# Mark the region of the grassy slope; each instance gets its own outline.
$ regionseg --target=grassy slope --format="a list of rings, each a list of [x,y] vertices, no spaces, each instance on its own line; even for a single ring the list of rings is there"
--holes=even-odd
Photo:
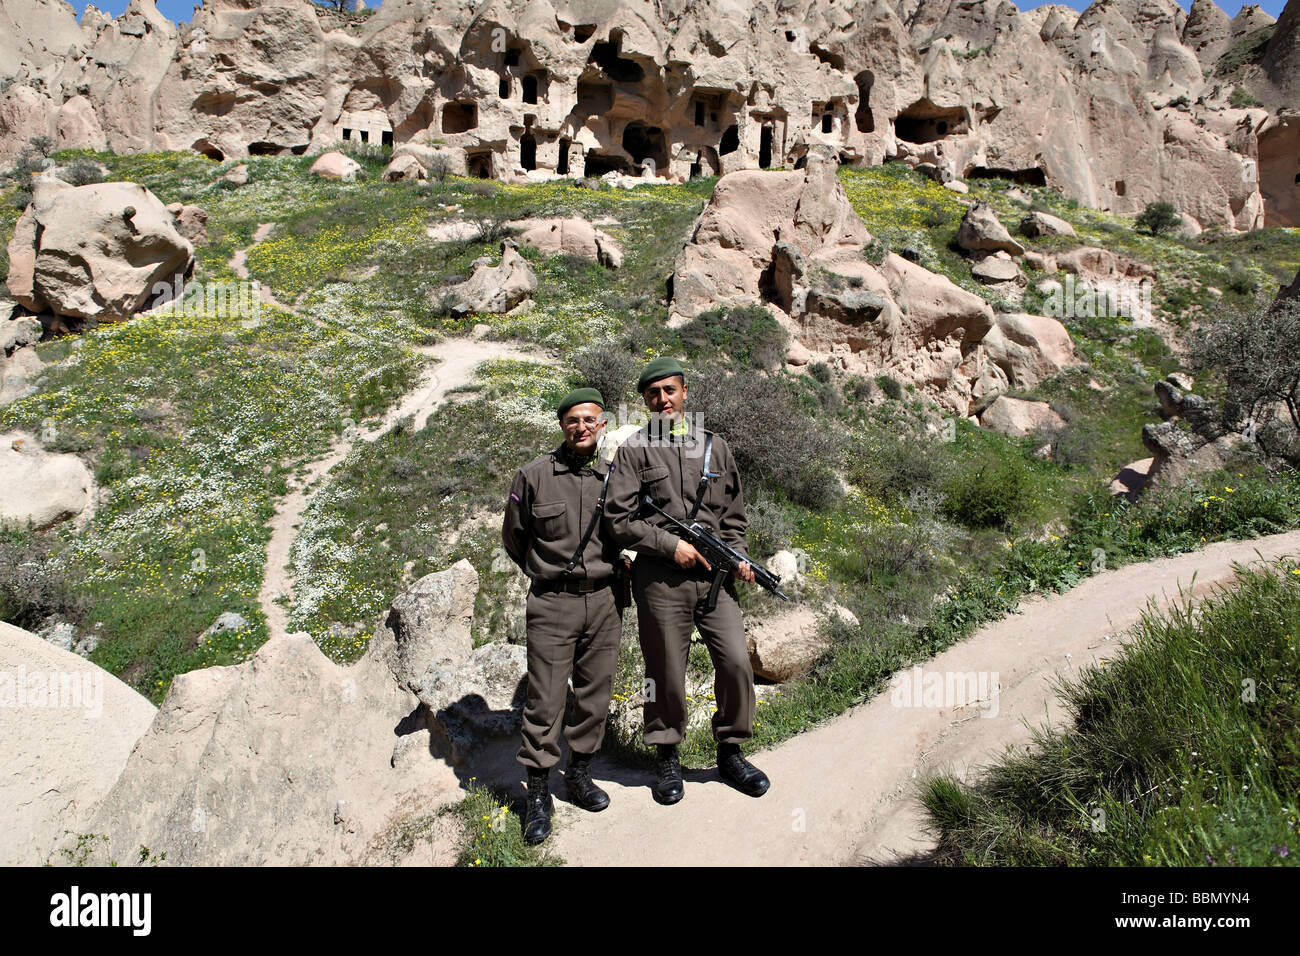
[[[1060,690],[1074,725],[1065,730],[1038,732],[1032,753],[1004,756],[972,787],[944,775],[925,782],[924,801],[939,832],[940,858],[950,864],[1003,865],[1290,865],[1297,859],[1289,845],[1300,842],[1300,721],[1296,703],[1300,670],[1300,570],[1291,562],[1276,570],[1246,574],[1238,589],[1199,604],[1178,606],[1163,615],[1145,614],[1134,641],[1117,658],[1085,672]]]

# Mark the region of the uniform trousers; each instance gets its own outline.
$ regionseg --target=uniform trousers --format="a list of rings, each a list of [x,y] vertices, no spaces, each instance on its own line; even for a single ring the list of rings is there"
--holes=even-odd
[[[647,745],[680,743],[684,736],[687,719],[685,680],[692,629],[697,627],[714,665],[716,712],[712,719],[713,736],[720,743],[739,743],[751,738],[755,706],[753,675],[733,581],[727,580],[719,593],[715,609],[704,609],[713,575],[702,569],[683,569],[673,563],[642,554],[633,564],[633,592],[638,612],[639,637],[650,684],[644,708],[644,741]]]
[[[614,589],[606,587],[586,594],[529,592],[526,615],[528,679],[527,700],[523,714],[522,745],[516,759],[525,767],[547,770],[559,762],[561,731],[573,752],[592,754],[601,746],[610,704],[621,633],[621,618],[615,605]],[[572,676],[575,701],[568,724],[564,722],[568,683]]]

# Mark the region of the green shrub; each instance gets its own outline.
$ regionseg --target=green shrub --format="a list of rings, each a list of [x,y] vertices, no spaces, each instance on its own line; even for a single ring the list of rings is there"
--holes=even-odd
[[[715,367],[701,367],[688,377],[689,396],[686,409],[703,414],[703,425],[724,437],[735,456],[746,490],[762,484],[809,508],[826,508],[840,496],[840,486],[834,470],[839,466],[842,440],[837,430],[816,416],[802,404],[797,390],[788,379],[770,377],[749,369],[730,374]]]
[[[944,514],[971,528],[1005,528],[1010,526],[1014,518],[1023,512],[1030,496],[1030,481],[1024,466],[1019,460],[991,455],[982,459],[957,466],[948,477],[944,487],[945,497]]]
[[[1181,222],[1177,209],[1173,204],[1166,202],[1154,202],[1148,204],[1142,213],[1135,218],[1135,226],[1147,229],[1152,236],[1157,236],[1172,229]]]
[[[736,362],[757,369],[776,369],[783,362],[789,335],[765,308],[755,305],[716,309],[701,313],[679,330],[679,337],[690,357],[710,357],[723,352]]]
[[[61,559],[56,558],[51,541],[47,535],[3,529],[0,533],[0,619],[21,628],[32,630],[39,626],[51,615],[78,624],[84,619],[85,601],[74,591]]]
[[[882,374],[876,377],[875,383],[888,398],[896,401],[901,400],[903,393],[903,388],[901,384],[891,376]]]

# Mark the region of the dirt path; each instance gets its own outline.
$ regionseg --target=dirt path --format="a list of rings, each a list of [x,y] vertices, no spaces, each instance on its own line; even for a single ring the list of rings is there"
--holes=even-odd
[[[277,502],[276,511],[269,524],[271,531],[259,603],[267,619],[270,639],[286,633],[288,610],[274,599],[281,594],[292,595],[294,584],[289,559],[293,543],[310,498],[322,485],[322,481],[334,467],[347,456],[357,442],[373,442],[391,429],[398,420],[413,415],[415,431],[424,428],[432,412],[441,404],[449,390],[471,381],[477,366],[484,361],[501,358],[538,359],[537,353],[526,353],[502,343],[482,340],[454,339],[431,346],[418,347],[414,350],[426,356],[435,356],[441,361],[426,366],[418,383],[387,411],[378,424],[358,427],[352,433],[335,440],[328,453],[310,464],[302,479],[290,478],[287,494]]]
[[[1248,564],[1300,553],[1300,531],[1244,542],[1222,542],[1197,552],[1099,573],[1064,594],[1025,601],[1020,613],[994,623],[923,665],[924,672],[997,672],[1000,690],[994,703],[955,708],[894,707],[888,691],[816,729],[752,757],[774,782],[761,799],[748,798],[723,783],[714,769],[686,772],[686,796],[677,806],[661,807],[651,799],[649,775],[596,762],[596,775],[611,796],[610,808],[591,815],[557,800],[556,851],[572,865],[836,865],[897,861],[926,856],[933,848],[915,792],[919,776],[946,769],[968,778],[1009,747],[1024,748],[1031,740],[1028,726],[1063,722],[1064,715],[1051,689],[1054,677],[1076,675],[1081,667],[1115,655],[1119,634],[1136,623],[1151,598],[1164,607],[1184,589],[1199,598],[1234,578],[1232,562]]]
[[[277,502],[276,511],[268,524],[271,531],[259,602],[268,623],[269,640],[287,633],[288,609],[275,599],[282,595],[292,596],[294,584],[289,558],[302,517],[311,498],[329,472],[344,459],[358,442],[373,442],[387,432],[403,417],[412,416],[415,431],[423,429],[433,411],[442,403],[450,390],[470,382],[478,365],[493,358],[538,359],[538,353],[527,353],[506,344],[479,339],[451,339],[433,345],[413,347],[413,351],[438,361],[426,364],[415,386],[385,413],[379,423],[355,427],[333,442],[327,454],[309,464],[303,478],[289,478],[287,494]],[[249,247],[236,251],[228,263],[243,279],[250,275],[245,264],[248,251],[268,236],[275,223],[260,223]],[[295,308],[278,301],[265,284],[261,288],[262,300],[301,317]],[[318,325],[324,325],[318,319],[307,317]]]

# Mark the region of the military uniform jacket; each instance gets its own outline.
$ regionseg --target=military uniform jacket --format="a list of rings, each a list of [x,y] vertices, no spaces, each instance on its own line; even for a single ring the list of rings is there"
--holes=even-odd
[[[669,523],[657,513],[641,506],[642,496],[648,494],[668,513],[688,524],[703,470],[705,439],[712,434],[713,445],[709,467],[710,476],[696,520],[716,533],[721,540],[743,554],[748,554],[746,538],[747,520],[738,469],[725,439],[697,426],[687,435],[651,439],[652,423],[626,440],[616,453],[605,508],[605,519],[610,535],[618,546],[672,561],[680,537],[665,526]]]
[[[599,580],[613,575],[619,550],[604,532],[599,520],[572,572],[566,576],[563,571],[576,550],[599,500],[606,467],[598,458],[591,466],[577,467],[571,463],[563,444],[556,450],[529,463],[515,475],[507,501],[502,531],[504,549],[532,581],[580,580],[586,578]]]

